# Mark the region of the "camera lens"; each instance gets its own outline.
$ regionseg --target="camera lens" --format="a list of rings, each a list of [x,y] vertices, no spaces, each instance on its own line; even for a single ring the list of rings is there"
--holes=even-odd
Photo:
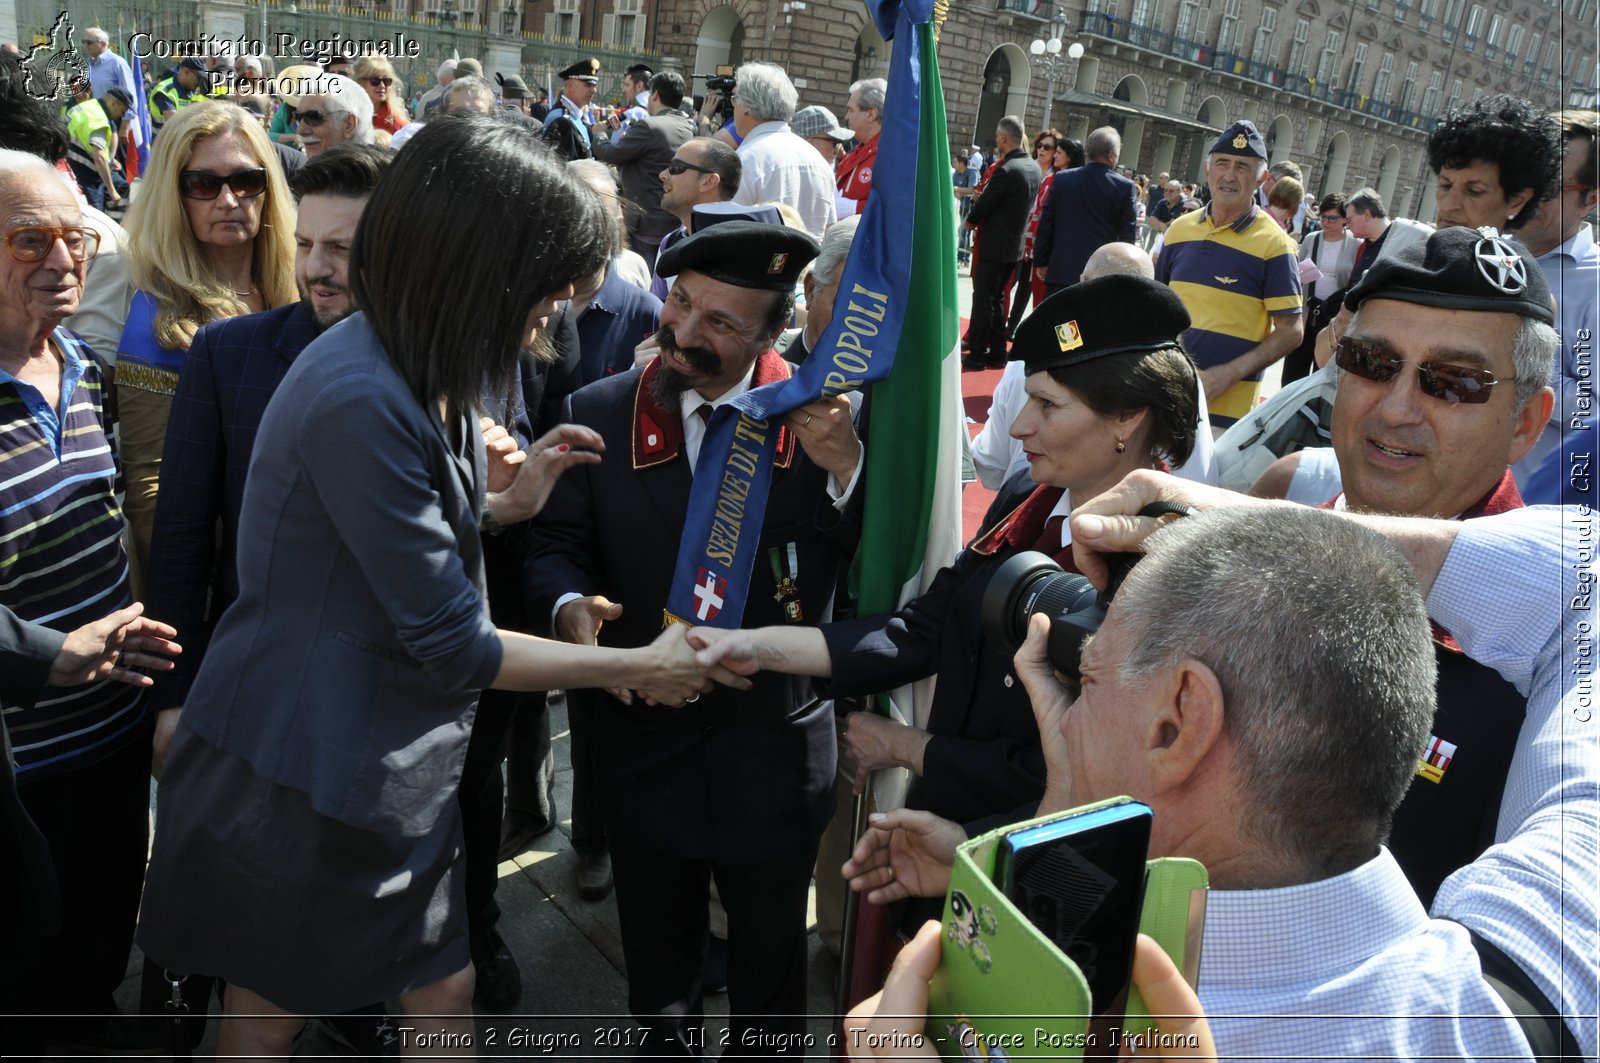
[[[980,615],[986,637],[997,639],[1007,652],[1014,652],[1026,638],[1029,621],[1038,612],[1051,619],[1051,631],[1047,651],[1053,668],[1067,675],[1077,675],[1078,652],[1085,637],[1097,630],[1105,615],[1097,590],[1084,576],[1064,572],[1054,560],[1043,553],[1027,551],[1007,559],[991,579],[985,591]]]

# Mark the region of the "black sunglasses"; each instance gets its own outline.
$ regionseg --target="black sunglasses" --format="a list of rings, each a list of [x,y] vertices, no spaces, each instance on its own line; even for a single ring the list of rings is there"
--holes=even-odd
[[[1434,361],[1421,363],[1407,361],[1398,357],[1394,351],[1380,344],[1346,336],[1336,344],[1336,362],[1339,368],[1364,379],[1382,383],[1394,380],[1406,364],[1414,365],[1418,371],[1418,387],[1425,394],[1450,403],[1481,404],[1490,400],[1495,384],[1513,382],[1516,377],[1500,378],[1486,370]]]
[[[675,176],[680,175],[689,170],[695,171],[702,174],[711,174],[716,172],[706,168],[674,157],[666,166],[669,173]]]
[[[267,175],[265,169],[255,168],[236,171],[230,174],[223,175],[203,170],[188,170],[180,173],[180,191],[185,198],[200,200],[215,200],[225,186],[239,199],[253,198],[262,194],[267,188]]]
[[[329,119],[327,112],[316,110],[305,110],[298,112],[295,118],[296,122],[314,126],[322,124]]]
[[[384,86],[385,87],[390,86],[394,83],[394,78],[388,77],[373,76],[363,79],[370,85],[374,87]]]

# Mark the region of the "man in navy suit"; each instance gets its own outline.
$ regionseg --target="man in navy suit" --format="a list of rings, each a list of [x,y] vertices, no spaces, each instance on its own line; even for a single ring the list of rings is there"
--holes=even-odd
[[[1041,215],[1035,242],[1035,262],[1044,272],[1047,295],[1078,282],[1091,255],[1103,245],[1117,241],[1135,243],[1137,230],[1136,185],[1115,170],[1120,154],[1120,134],[1109,125],[1090,132],[1085,147],[1088,164],[1057,175]]]
[[[700,1056],[708,886],[713,877],[728,917],[730,1041],[739,1053],[773,1054],[806,1030],[806,897],[821,831],[831,815],[836,754],[831,703],[819,698],[809,679],[763,672],[749,691],[715,690],[676,710],[644,705],[625,690],[598,695],[605,733],[596,758],[633,1013],[652,1033],[642,1051],[655,1055]],[[700,414],[792,372],[772,347],[791,314],[794,281],[819,248],[807,233],[755,222],[729,221],[702,230],[662,253],[659,269],[676,278],[661,315],[660,356],[646,366],[603,379],[572,394],[563,420],[597,429],[608,444],[603,460],[562,478],[536,521],[524,573],[530,613],[550,619],[557,637],[569,642],[628,647],[646,644],[661,631],[688,507],[706,425]],[[748,625],[821,622],[836,584],[841,560],[854,547],[852,496],[863,456],[847,402],[841,397],[803,405],[782,421],[743,622]]]

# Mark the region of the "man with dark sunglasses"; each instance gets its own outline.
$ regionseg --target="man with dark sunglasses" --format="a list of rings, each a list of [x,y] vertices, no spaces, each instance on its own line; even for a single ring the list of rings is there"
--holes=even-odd
[[[742,163],[737,153],[726,144],[708,137],[696,137],[684,143],[658,175],[662,188],[660,207],[675,216],[680,226],[662,238],[657,254],[662,253],[689,234],[694,207],[703,203],[731,201],[738,190],[742,175]],[[651,291],[664,301],[670,286],[670,279],[657,274],[653,276]]]
[[[1333,507],[1402,516],[1471,519],[1523,506],[1509,467],[1532,447],[1550,414],[1554,394],[1546,384],[1557,344],[1550,288],[1542,270],[1519,244],[1490,230],[1455,227],[1381,257],[1345,298],[1355,317],[1334,347],[1339,376],[1332,418],[1332,442],[1344,488]],[[1449,633],[1435,629],[1439,698],[1428,751],[1420,751],[1417,776],[1396,815],[1389,845],[1425,905],[1450,873],[1478,858],[1494,835],[1502,791],[1525,715],[1525,697],[1487,668],[1464,657]]]
[[[354,81],[341,75],[323,75],[316,84],[317,91],[301,95],[296,117],[298,133],[307,156],[312,157],[332,146],[342,143],[370,144],[373,140],[372,112],[373,106],[369,97]]]

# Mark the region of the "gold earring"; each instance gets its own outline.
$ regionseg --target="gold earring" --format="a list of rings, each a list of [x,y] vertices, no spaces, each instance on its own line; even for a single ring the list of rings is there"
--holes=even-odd
[[[1118,454],[1125,452],[1126,448],[1125,442],[1118,438],[1115,449]]]

